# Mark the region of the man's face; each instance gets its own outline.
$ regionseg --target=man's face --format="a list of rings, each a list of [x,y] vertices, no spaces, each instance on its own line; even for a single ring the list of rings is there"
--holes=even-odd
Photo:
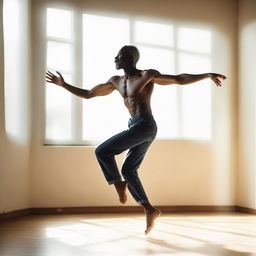
[[[116,69],[119,69],[117,70],[124,68],[126,66],[127,66],[129,60],[127,54],[126,55],[125,51],[120,50],[118,53],[118,54],[115,58]]]

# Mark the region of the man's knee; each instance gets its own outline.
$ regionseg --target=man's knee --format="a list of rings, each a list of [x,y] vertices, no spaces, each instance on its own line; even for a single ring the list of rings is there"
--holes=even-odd
[[[102,147],[98,146],[95,150],[95,154],[97,157],[101,157],[103,154],[103,152]]]
[[[97,158],[107,156],[108,154],[106,148],[101,145],[100,145],[95,149],[95,153],[97,157]]]
[[[128,177],[135,176],[139,175],[137,173],[137,170],[134,168],[130,166],[131,167],[127,166],[123,166],[121,172],[123,177],[126,179]]]

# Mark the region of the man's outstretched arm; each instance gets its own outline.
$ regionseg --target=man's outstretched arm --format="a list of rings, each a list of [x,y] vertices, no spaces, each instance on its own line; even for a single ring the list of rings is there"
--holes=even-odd
[[[227,78],[223,75],[215,73],[194,74],[186,74],[186,73],[178,75],[166,75],[162,74],[155,70],[150,70],[151,76],[151,81],[158,84],[163,85],[177,84],[182,85],[190,84],[204,79],[209,78],[218,86],[221,86],[221,80],[219,79],[225,79]]]
[[[98,96],[104,96],[109,94],[115,90],[115,88],[112,82],[115,77],[112,77],[108,82],[101,84],[98,85],[89,90],[85,89],[78,88],[66,83],[64,79],[60,73],[58,72],[59,77],[54,75],[49,70],[46,74],[46,82],[53,83],[64,88],[69,91],[75,95],[83,98],[88,99]]]

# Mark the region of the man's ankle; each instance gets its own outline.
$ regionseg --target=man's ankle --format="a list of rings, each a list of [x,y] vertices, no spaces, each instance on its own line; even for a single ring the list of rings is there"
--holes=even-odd
[[[147,203],[143,203],[142,206],[143,206],[145,211],[148,212],[150,212],[154,210],[155,209],[148,201]]]

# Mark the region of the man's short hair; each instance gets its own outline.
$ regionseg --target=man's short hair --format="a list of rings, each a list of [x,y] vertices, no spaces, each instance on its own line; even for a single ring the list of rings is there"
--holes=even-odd
[[[140,57],[140,54],[138,48],[132,45],[125,45],[127,46],[123,46],[121,49],[121,51],[125,51],[128,55],[129,56],[133,59],[135,65],[137,63]]]

